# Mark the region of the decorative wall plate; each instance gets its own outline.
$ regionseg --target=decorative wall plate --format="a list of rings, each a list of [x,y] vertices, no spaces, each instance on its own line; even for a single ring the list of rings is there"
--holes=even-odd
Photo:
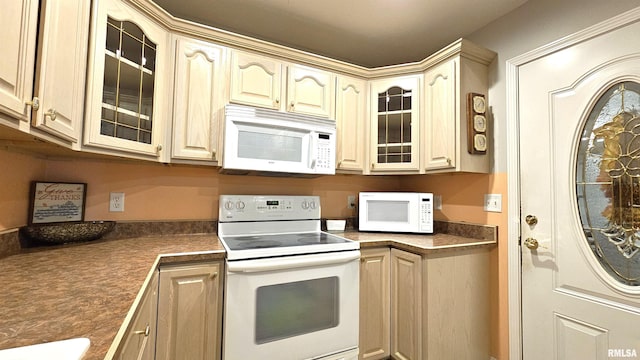
[[[487,137],[488,123],[486,115],[486,102],[485,95],[476,93],[469,93],[467,99],[467,126],[468,152],[471,154],[485,155],[487,151]]]

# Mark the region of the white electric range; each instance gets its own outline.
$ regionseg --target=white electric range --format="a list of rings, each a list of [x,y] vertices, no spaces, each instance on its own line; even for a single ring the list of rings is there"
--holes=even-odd
[[[358,354],[359,290],[359,243],[320,230],[321,200],[316,196],[222,195],[220,199],[218,235],[227,251],[223,337],[223,360],[247,359],[284,360],[320,359],[324,360],[357,359]]]

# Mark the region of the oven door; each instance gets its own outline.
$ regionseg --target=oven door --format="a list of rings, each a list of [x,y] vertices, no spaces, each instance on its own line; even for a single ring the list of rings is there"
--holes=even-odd
[[[360,251],[343,252],[233,261],[228,261],[225,301],[223,360],[250,359],[274,359],[285,360],[316,359],[343,352],[354,352],[358,347],[359,301],[359,265]]]

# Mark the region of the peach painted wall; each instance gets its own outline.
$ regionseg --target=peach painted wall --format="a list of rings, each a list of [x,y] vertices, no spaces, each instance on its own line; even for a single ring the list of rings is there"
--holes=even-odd
[[[87,182],[86,220],[208,220],[217,219],[218,199],[219,194],[271,194],[316,195],[321,196],[322,212],[323,217],[344,217],[357,215],[351,210],[347,209],[347,196],[366,190],[398,190],[399,181],[398,177],[370,177],[342,175],[320,177],[315,179],[279,178],[252,176],[220,175],[217,168],[174,165],[170,166],[151,163],[137,162],[125,162],[77,160],[68,160],[46,161],[46,181]],[[121,213],[108,211],[109,207],[108,202],[110,192],[125,192],[125,211]]]
[[[401,187],[408,191],[432,192],[442,196],[442,211],[435,211],[434,217],[439,220],[456,221],[463,221],[482,224],[498,225],[498,247],[491,252],[492,262],[490,291],[492,295],[491,304],[491,355],[498,359],[509,359],[508,328],[508,284],[507,277],[508,273],[507,228],[508,223],[507,206],[507,173],[498,173],[496,174],[453,174],[401,177]],[[502,213],[487,212],[483,211],[484,194],[502,194]]]
[[[31,181],[41,179],[45,177],[46,161],[27,155],[19,154],[0,150],[0,233],[4,230],[18,227],[26,224],[28,218],[30,185]]]
[[[323,217],[337,218],[357,215],[347,208],[347,195],[357,195],[359,191],[416,191],[433,192],[442,196],[443,208],[435,214],[436,219],[499,225],[499,246],[492,254],[494,264],[491,288],[494,297],[491,302],[492,355],[499,359],[508,359],[507,233],[507,174],[457,174],[418,176],[362,176],[340,175],[307,179],[220,175],[215,167],[169,166],[152,163],[78,159],[62,160],[45,160],[0,150],[0,163],[2,170],[0,177],[0,231],[25,225],[27,221],[30,181],[35,180],[72,182],[86,182],[88,186],[86,213],[86,220],[110,220],[125,221],[148,220],[211,220],[217,218],[218,196],[222,194],[282,194],[317,195],[321,197]],[[503,194],[503,213],[487,213],[482,210],[484,193]],[[125,192],[125,213],[113,213],[108,211],[109,192]]]

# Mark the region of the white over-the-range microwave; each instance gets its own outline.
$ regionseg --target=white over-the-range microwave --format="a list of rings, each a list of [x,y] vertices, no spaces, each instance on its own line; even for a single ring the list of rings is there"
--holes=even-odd
[[[433,193],[399,192],[361,192],[359,195],[359,231],[366,231],[399,232],[410,233],[433,233]]]
[[[314,176],[335,174],[336,125],[334,120],[317,117],[232,104],[226,106],[225,113],[224,145],[222,171],[231,174],[255,173],[267,175],[281,174],[290,175],[297,174]]]

